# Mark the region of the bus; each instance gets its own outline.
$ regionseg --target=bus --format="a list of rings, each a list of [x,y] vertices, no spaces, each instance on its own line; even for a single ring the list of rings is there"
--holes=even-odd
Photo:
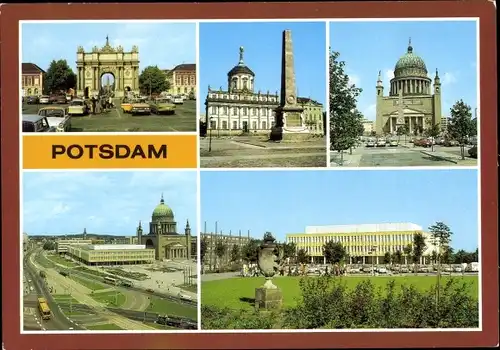
[[[115,278],[110,277],[106,276],[105,278],[104,276],[104,282],[111,284],[116,285],[117,281]]]
[[[38,297],[38,305],[42,320],[49,320],[51,317],[51,312],[47,302],[45,298],[40,297],[39,299]]]

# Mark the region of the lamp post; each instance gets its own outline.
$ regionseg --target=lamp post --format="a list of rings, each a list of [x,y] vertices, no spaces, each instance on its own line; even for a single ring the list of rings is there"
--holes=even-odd
[[[372,246],[369,252],[369,253],[371,256],[371,264],[372,266],[371,271],[372,275],[375,275],[374,266],[374,254],[376,251],[376,246]]]
[[[208,151],[211,152],[212,148],[212,122],[213,118],[211,117],[210,116],[208,125],[209,129],[209,147]]]

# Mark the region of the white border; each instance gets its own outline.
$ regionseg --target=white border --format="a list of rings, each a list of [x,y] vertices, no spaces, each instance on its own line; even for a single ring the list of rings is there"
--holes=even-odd
[[[19,161],[20,173],[20,250],[22,250],[23,214],[23,172],[80,172],[87,171],[98,172],[131,171],[139,172],[146,171],[197,171],[197,184],[198,188],[197,203],[197,249],[198,261],[197,265],[198,285],[198,331],[174,330],[164,331],[160,330],[144,331],[134,330],[112,331],[23,331],[23,317],[20,318],[20,334],[120,334],[141,333],[154,334],[177,333],[193,334],[206,333],[221,333],[225,334],[244,333],[325,333],[390,332],[471,332],[482,331],[482,281],[481,212],[481,174],[480,169],[481,159],[479,155],[477,166],[429,167],[360,167],[330,168],[329,125],[329,98],[328,94],[329,86],[329,51],[330,23],[335,22],[405,22],[476,21],[477,64],[477,99],[478,133],[480,137],[480,89],[479,85],[480,75],[480,56],[479,17],[462,17],[458,18],[436,17],[434,18],[406,18],[352,19],[348,18],[338,19],[313,18],[309,19],[297,19],[293,18],[279,19],[229,19],[197,20],[193,19],[185,20],[42,20],[19,20],[19,73],[18,90],[20,94],[22,86],[22,23],[38,23],[42,24],[53,23],[149,23],[153,22],[162,23],[196,23],[196,75],[197,81],[196,132],[170,132],[166,133],[138,132],[132,135],[199,135],[199,115],[201,111],[200,90],[199,29],[200,23],[208,23],[225,22],[229,23],[246,22],[325,22],[326,28],[326,77],[327,81],[326,90],[327,97],[325,103],[326,115],[327,167],[313,168],[200,168],[199,145],[199,138],[198,143],[197,169],[122,168],[118,169],[66,169],[23,170],[23,137],[28,135],[19,134],[19,143],[20,157]],[[201,266],[199,258],[201,235],[201,206],[200,199],[201,195],[200,186],[201,171],[319,171],[381,171],[394,170],[401,171],[406,170],[413,171],[419,170],[448,171],[477,170],[478,206],[478,242],[480,269],[478,276],[479,308],[479,328],[465,329],[330,329],[300,330],[201,330]],[[83,136],[111,134],[116,135],[131,136],[131,133],[123,132],[106,133],[102,132],[83,132],[77,134]],[[20,314],[23,315],[24,300],[23,289],[20,287]],[[20,254],[20,286],[23,281],[23,254]],[[481,138],[478,137],[478,146]],[[62,133],[57,135],[66,135]]]
[[[331,168],[331,157],[330,134],[330,73],[330,69],[329,65],[330,59],[330,29],[331,25],[330,22],[326,22],[326,36],[325,34],[326,42],[326,65],[325,70],[326,70],[325,74],[326,78],[326,87],[325,92],[326,96],[325,101],[325,105],[324,103],[325,109],[326,117],[324,122],[326,130],[325,136],[326,142],[326,154],[327,158],[326,165],[327,168]]]

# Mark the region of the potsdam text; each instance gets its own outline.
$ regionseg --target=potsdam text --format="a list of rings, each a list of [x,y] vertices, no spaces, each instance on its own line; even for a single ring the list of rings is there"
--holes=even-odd
[[[167,145],[154,145],[150,144],[142,145],[130,145],[118,144],[114,145],[110,144],[94,145],[81,145],[77,144],[65,145],[56,145],[52,145],[52,159],[56,159],[65,157],[76,160],[84,158],[89,159],[163,159],[167,159]]]

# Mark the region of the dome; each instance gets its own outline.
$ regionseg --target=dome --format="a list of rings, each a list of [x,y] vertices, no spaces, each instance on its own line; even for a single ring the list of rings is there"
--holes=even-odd
[[[239,49],[239,61],[238,65],[234,66],[228,73],[228,77],[229,77],[240,74],[247,74],[253,76],[255,76],[254,72],[248,67],[244,64],[244,57],[243,59],[244,52],[244,48],[241,46]]]
[[[413,48],[410,41],[406,54],[401,57],[397,62],[395,66],[394,73],[395,78],[407,77],[412,76],[427,77],[427,69],[424,60],[419,56],[413,53]]]
[[[164,203],[163,194],[160,201],[160,202],[153,211],[152,216],[153,221],[156,221],[164,219],[172,219],[174,218],[174,214],[172,210],[169,206]]]

